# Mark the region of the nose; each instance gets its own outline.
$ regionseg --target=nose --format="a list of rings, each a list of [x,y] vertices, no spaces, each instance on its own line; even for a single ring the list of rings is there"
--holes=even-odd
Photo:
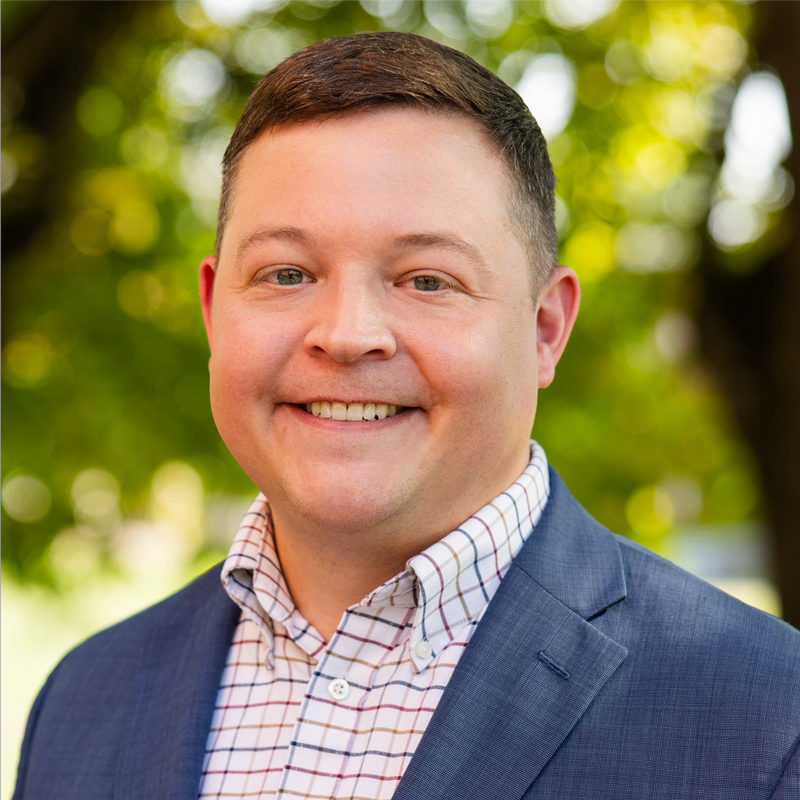
[[[394,335],[391,330],[383,300],[379,292],[372,291],[367,287],[347,283],[321,293],[315,304],[314,317],[304,341],[305,351],[316,358],[325,355],[341,363],[389,359],[395,354],[397,347]]]

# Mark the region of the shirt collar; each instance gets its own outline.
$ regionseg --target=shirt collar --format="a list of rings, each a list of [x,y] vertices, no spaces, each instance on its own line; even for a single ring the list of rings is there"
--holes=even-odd
[[[518,479],[504,492],[474,514],[459,527],[409,561],[406,568],[416,576],[419,601],[411,636],[411,655],[416,667],[421,668],[428,662],[418,658],[416,646],[419,641],[428,641],[434,656],[447,645],[467,622],[474,622],[482,614],[527,538],[540,518],[549,494],[549,477],[546,458],[543,449],[532,441],[530,462]]]
[[[283,575],[275,546],[270,508],[267,498],[260,493],[248,509],[238,530],[222,570],[221,578],[225,590],[262,632],[267,652],[266,657],[270,670],[274,667],[272,649],[275,621],[285,628],[287,635],[315,660],[326,644],[321,636],[302,616],[294,603]]]
[[[369,608],[392,606],[417,609],[411,631],[410,652],[415,671],[420,671],[469,623],[475,621],[487,606],[512,562],[539,519],[549,496],[549,476],[545,453],[537,443],[531,441],[531,459],[525,470],[509,488],[447,535],[408,561],[404,570],[369,594],[357,605]],[[288,635],[314,659],[326,643],[295,607],[283,576],[275,547],[269,503],[263,494],[259,494],[242,521],[222,570],[222,582],[227,592],[261,630],[265,637],[268,665],[272,668],[273,622],[285,626]],[[430,657],[420,657],[417,646],[423,640],[430,645]]]

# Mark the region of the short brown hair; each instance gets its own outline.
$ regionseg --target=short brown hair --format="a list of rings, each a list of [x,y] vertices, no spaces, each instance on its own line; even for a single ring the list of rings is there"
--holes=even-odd
[[[459,113],[477,122],[497,147],[500,155],[510,169],[514,187],[510,215],[530,253],[533,262],[534,290],[537,295],[558,259],[554,212],[555,179],[541,130],[521,97],[498,77],[461,52],[418,35],[394,32],[378,32],[328,39],[298,51],[267,73],[249,98],[224,155],[223,174],[216,247],[218,255],[230,209],[238,165],[248,146],[264,131],[286,124],[342,115],[389,106],[401,106]]]

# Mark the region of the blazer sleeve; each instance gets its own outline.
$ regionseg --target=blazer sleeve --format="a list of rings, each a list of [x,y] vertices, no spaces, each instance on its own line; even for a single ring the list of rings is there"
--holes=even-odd
[[[36,731],[38,721],[44,704],[55,679],[57,667],[50,675],[38,695],[31,709],[28,719],[22,744],[20,757],[18,765],[17,780],[12,800],[23,800],[25,796],[25,788],[32,744]]]

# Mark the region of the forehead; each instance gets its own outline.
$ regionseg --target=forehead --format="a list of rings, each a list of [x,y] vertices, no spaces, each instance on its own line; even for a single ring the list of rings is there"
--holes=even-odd
[[[229,219],[246,212],[250,204],[259,203],[272,193],[284,201],[305,191],[313,192],[315,203],[325,196],[351,197],[363,201],[385,199],[392,192],[397,200],[445,202],[444,198],[467,211],[473,207],[480,214],[479,197],[493,196],[507,202],[511,194],[511,181],[507,165],[482,127],[472,120],[456,112],[435,112],[422,109],[392,106],[353,114],[284,125],[264,132],[248,147],[239,163],[232,194]]]

